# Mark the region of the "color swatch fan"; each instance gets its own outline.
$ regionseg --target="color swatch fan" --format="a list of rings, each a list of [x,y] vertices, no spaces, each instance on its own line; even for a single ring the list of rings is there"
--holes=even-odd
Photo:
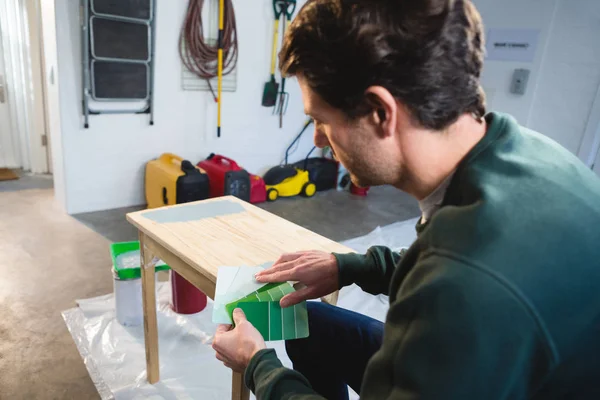
[[[287,294],[291,293],[296,290],[287,282],[279,283],[263,284],[256,282],[253,276],[273,263],[269,263],[258,267],[220,267],[218,271],[213,316],[213,323],[233,324],[232,313],[235,308],[241,308],[249,321],[261,334],[266,341],[285,340],[304,338],[309,335],[307,310],[305,301],[285,309],[280,306],[279,301]]]

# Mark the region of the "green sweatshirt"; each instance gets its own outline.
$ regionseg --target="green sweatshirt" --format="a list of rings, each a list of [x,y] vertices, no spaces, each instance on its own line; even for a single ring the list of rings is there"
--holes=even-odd
[[[389,294],[390,307],[385,322],[383,345],[368,363],[360,393],[362,399],[600,399],[600,180],[574,156],[548,138],[519,126],[513,118],[492,112],[486,117],[489,127],[485,136],[460,163],[448,188],[441,207],[426,224],[417,226],[418,239],[402,257],[383,247],[372,247],[366,255],[336,253],[340,274],[340,287],[356,283],[366,292]],[[259,399],[320,399],[301,374],[283,367],[273,350],[261,350],[252,360],[246,372],[246,383]]]

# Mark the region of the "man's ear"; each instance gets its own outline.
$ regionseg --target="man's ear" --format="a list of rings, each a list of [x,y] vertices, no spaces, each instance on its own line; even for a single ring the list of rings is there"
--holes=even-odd
[[[378,131],[382,137],[389,137],[394,135],[396,130],[396,123],[398,118],[399,106],[397,101],[387,89],[381,86],[371,86],[366,90],[365,95],[366,98],[372,111],[370,117],[371,121],[378,126]]]

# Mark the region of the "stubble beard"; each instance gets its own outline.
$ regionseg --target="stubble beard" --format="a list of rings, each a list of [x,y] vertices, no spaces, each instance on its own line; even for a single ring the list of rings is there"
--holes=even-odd
[[[371,166],[364,160],[360,160],[354,157],[348,164],[347,169],[350,175],[351,180],[355,186],[359,187],[364,188],[371,186],[376,186],[380,184],[377,175]]]

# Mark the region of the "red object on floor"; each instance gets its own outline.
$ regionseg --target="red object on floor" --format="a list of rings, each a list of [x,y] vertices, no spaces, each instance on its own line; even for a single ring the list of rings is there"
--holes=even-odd
[[[216,197],[223,196],[226,183],[226,173],[230,171],[243,171],[244,169],[237,164],[234,160],[224,156],[216,154],[213,154],[206,160],[201,161],[196,165],[206,171],[209,176],[210,182],[210,197]],[[249,174],[250,182],[250,197],[249,199],[251,203],[258,203],[266,201],[266,189],[264,181],[262,177],[255,175]]]
[[[197,166],[204,170],[209,175],[210,193],[210,197],[219,197],[225,195],[226,179],[226,174],[231,171],[237,171],[242,170],[235,161],[223,156],[215,154],[211,154],[208,159],[200,161]]]
[[[171,271],[172,302],[171,306],[174,311],[180,314],[193,314],[201,311],[207,306],[207,296],[201,291],[176,272],[172,270]]]
[[[262,177],[256,175],[250,174],[251,189],[250,198],[250,202],[254,204],[264,202],[266,201],[266,188],[265,183]]]
[[[351,193],[355,195],[364,196],[366,196],[370,187],[362,188],[361,188],[357,186],[353,184],[355,183],[351,183],[350,190]]]

